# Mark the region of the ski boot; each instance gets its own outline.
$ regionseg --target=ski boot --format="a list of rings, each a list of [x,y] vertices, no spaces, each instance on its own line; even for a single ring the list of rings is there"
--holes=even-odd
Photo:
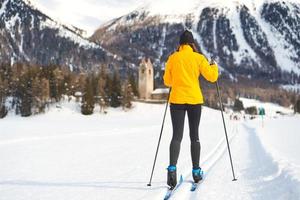
[[[203,172],[200,167],[199,168],[193,169],[192,172],[193,178],[195,183],[197,183],[203,179]]]
[[[172,165],[171,165],[167,168],[168,172],[167,179],[167,183],[171,188],[171,189],[175,188],[175,187],[177,184],[177,179],[176,170],[176,166]]]

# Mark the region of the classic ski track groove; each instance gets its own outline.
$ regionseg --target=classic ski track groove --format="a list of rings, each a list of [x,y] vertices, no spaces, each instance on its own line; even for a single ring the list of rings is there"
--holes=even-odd
[[[224,138],[220,140],[210,153],[203,159],[202,163],[204,163],[202,166],[206,179],[209,174],[209,172],[213,167],[224,155],[227,150],[227,146],[225,136],[224,137]],[[190,191],[191,185],[191,181],[187,181],[192,175],[193,174],[189,171],[185,171],[185,173],[182,173],[183,179],[184,180],[182,184],[177,188],[176,193],[175,193],[168,199],[174,199],[179,194],[185,193],[188,197],[184,199],[195,199],[195,195],[197,195],[197,190],[199,190],[201,186],[202,182],[200,184],[196,190],[196,191],[192,192]],[[241,124],[235,124],[232,129],[231,131],[232,135],[229,139],[229,143],[233,142],[232,141],[238,133],[238,128]],[[185,164],[187,161],[186,159]]]

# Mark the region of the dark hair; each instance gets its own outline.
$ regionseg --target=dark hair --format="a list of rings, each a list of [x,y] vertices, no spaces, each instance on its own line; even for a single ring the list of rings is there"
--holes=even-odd
[[[191,32],[187,30],[186,30],[180,35],[179,46],[177,50],[178,52],[181,45],[189,45],[193,50],[195,52],[199,53],[195,44],[195,42],[192,32]]]
[[[194,38],[192,32],[191,32],[187,30],[185,30],[180,36],[179,44],[181,45],[186,44],[190,44],[195,43]]]

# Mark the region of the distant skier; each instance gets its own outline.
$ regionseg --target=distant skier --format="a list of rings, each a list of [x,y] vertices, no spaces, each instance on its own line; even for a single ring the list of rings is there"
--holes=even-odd
[[[201,114],[201,106],[204,102],[199,81],[199,76],[202,75],[207,80],[214,83],[218,78],[218,66],[214,63],[210,64],[206,58],[202,54],[197,52],[194,39],[192,33],[186,29],[180,37],[180,44],[177,51],[170,55],[167,62],[164,77],[164,83],[167,87],[171,87],[170,100],[169,98],[172,124],[173,128],[173,135],[170,146],[170,162],[168,168],[168,174],[167,183],[171,188],[176,186],[177,182],[176,170],[176,166],[180,150],[181,141],[183,136],[185,114],[187,112],[189,124],[191,147],[191,154],[193,167],[192,172],[194,181],[197,183],[203,178],[203,172],[199,166],[200,154],[200,144],[198,132]]]

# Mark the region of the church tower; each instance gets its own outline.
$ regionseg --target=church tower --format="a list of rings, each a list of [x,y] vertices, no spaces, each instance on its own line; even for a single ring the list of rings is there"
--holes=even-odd
[[[154,86],[154,73],[153,66],[149,58],[147,60],[144,58],[143,58],[140,64],[139,69],[139,79],[138,83],[140,99],[151,99],[151,93],[153,92]]]

